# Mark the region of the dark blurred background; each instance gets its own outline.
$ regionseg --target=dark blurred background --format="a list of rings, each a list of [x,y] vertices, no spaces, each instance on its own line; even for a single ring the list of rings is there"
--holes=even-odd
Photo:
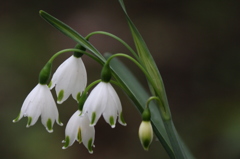
[[[143,36],[158,66],[164,81],[174,121],[178,131],[196,158],[203,159],[240,159],[240,154],[240,61],[240,48],[239,1],[231,0],[207,0],[179,1],[173,0],[169,1],[163,0],[126,0],[125,4],[129,14]],[[115,34],[134,47],[130,33],[123,13],[117,0],[61,1],[57,0],[47,1],[25,0],[21,1],[13,0],[2,0],[0,7],[0,68],[1,80],[0,97],[1,137],[0,150],[1,158],[16,159],[70,159],[79,158],[118,159],[122,158],[129,159],[136,158],[140,159],[151,158],[169,158],[160,143],[154,140],[148,153],[143,150],[138,139],[138,128],[141,121],[140,115],[122,91],[117,89],[121,99],[126,120],[128,124],[125,128],[118,124],[114,130],[101,119],[96,126],[96,136],[94,152],[91,156],[82,144],[75,144],[66,150],[62,150],[65,126],[61,127],[55,124],[53,133],[49,135],[39,120],[32,128],[25,128],[27,121],[26,117],[14,125],[12,121],[17,115],[26,96],[38,82],[38,74],[42,67],[54,53],[62,49],[74,47],[76,43],[60,33],[45,22],[38,14],[39,10],[44,10],[65,22],[84,36],[93,31],[103,30]],[[100,52],[125,52],[129,55],[129,51],[116,41],[103,35],[91,37],[91,42]],[[65,125],[77,108],[76,102],[70,97],[66,102],[58,106],[61,119]],[[100,78],[101,66],[88,57],[83,57],[88,73],[88,83]],[[147,88],[146,82],[143,75],[134,65],[123,59],[123,60]],[[54,63],[54,71],[71,53],[58,57]]]

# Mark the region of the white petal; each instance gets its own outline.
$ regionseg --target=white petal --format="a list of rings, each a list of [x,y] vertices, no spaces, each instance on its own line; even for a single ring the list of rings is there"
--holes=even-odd
[[[69,140],[69,145],[67,146],[71,146],[77,138],[78,130],[80,126],[81,122],[80,115],[79,117],[80,112],[79,110],[77,111],[72,115],[67,124],[65,131],[65,136],[69,136],[70,142]]]
[[[87,83],[87,73],[85,67],[81,58],[77,58],[77,62],[76,60],[78,67],[77,65],[78,70],[76,72],[76,77],[74,83],[75,83],[72,91],[72,95],[75,100],[77,100],[77,95],[85,90]]]
[[[81,129],[82,137],[82,141],[84,145],[89,151],[90,153],[94,152],[92,150],[93,142],[94,144],[95,134],[95,128],[91,126],[89,126],[90,122],[89,118],[85,115],[86,116],[80,116],[82,117],[82,121],[81,124],[82,122]],[[91,142],[90,144],[89,146],[89,142]]]
[[[106,95],[108,99],[107,100],[106,106],[103,113],[103,116],[106,122],[109,123],[112,128],[114,128],[116,123],[117,115],[118,115],[117,112],[117,103],[114,95],[113,97],[111,94],[113,92],[109,91],[109,86],[111,86],[109,83],[107,86],[107,93]]]
[[[69,58],[65,60],[57,69],[53,75],[52,80],[51,79],[52,84],[50,88],[51,90],[54,86],[55,88],[56,83],[57,83],[59,78],[62,74],[64,71],[62,71],[66,68],[65,64],[66,66],[69,62],[68,63],[69,59]]]
[[[121,102],[118,95],[117,94],[115,90],[109,82],[108,84],[108,88],[110,99],[113,99],[115,104],[114,106],[115,106],[117,110],[118,120],[118,121],[121,125],[126,126],[126,124],[122,116],[122,107]]]
[[[23,116],[27,116],[32,118],[31,121],[32,122],[27,124],[30,124],[26,126],[31,126],[35,124],[39,117],[41,113],[41,109],[43,96],[42,97],[44,86],[45,85],[38,84],[29,94],[25,100],[22,107],[21,111],[23,114]]]
[[[91,122],[91,125],[94,126],[97,122],[105,108],[107,102],[107,98],[106,94],[107,94],[106,84],[104,82],[100,82],[92,91],[86,101],[83,107],[83,112],[88,114],[86,115],[88,115]],[[92,116],[95,112],[95,119],[96,120],[92,121]]]
[[[46,127],[49,132],[52,132],[52,128],[55,121],[59,122],[58,121],[59,116],[57,107],[52,95],[49,88],[45,85],[45,87],[43,91],[44,95],[43,93],[44,98],[41,100],[43,100],[42,104],[42,108],[41,113],[42,111],[41,118],[42,124]],[[47,125],[47,123],[50,118],[51,122],[51,126]]]

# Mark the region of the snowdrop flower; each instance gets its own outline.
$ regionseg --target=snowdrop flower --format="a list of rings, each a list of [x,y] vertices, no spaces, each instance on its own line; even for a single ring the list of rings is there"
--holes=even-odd
[[[28,95],[23,104],[20,113],[17,118],[13,120],[13,122],[17,122],[18,121],[23,117],[28,117],[27,127],[29,127],[35,124],[40,116],[41,116],[41,121],[42,123],[46,128],[48,132],[53,132],[52,128],[55,121],[60,125],[62,125],[62,124],[59,119],[59,116],[57,108],[55,102],[51,93],[50,90],[46,84],[42,85],[43,84],[38,84]]]
[[[65,132],[65,136],[66,134],[65,140],[62,142],[66,144],[63,147],[63,149],[65,149],[73,144],[76,139],[79,143],[83,142],[84,146],[88,149],[89,153],[93,153],[92,146],[94,146],[93,143],[94,143],[95,131],[94,127],[90,127],[89,125],[90,121],[88,117],[85,115],[80,115],[81,112],[78,109],[72,116],[69,120],[66,127]]]
[[[106,122],[109,123],[112,128],[114,128],[116,123],[116,119],[118,115],[118,120],[120,124],[125,125],[126,125],[122,115],[122,108],[120,100],[117,94],[112,86],[109,82],[104,82],[102,81],[93,89],[83,106],[83,113],[87,113],[91,122],[90,125],[93,126],[96,124],[102,113]]]
[[[71,94],[74,99],[78,101],[82,92],[83,92],[86,86],[87,82],[87,75],[85,67],[83,62],[81,58],[80,57],[78,58],[73,55],[72,55],[60,65],[54,74],[50,84],[50,89],[52,89],[55,85],[56,87],[55,88],[57,96],[57,102],[60,104],[66,100],[70,95]]]

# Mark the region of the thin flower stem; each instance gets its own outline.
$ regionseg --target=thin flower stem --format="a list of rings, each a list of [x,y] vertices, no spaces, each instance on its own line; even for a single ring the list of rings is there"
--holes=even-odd
[[[89,53],[79,49],[71,48],[69,49],[64,49],[56,53],[50,58],[49,62],[52,63],[55,58],[60,55],[67,52],[79,52],[84,54],[88,56],[96,61],[101,64],[102,62],[95,56]]]
[[[84,93],[86,93],[95,85],[101,82],[101,79],[100,79],[98,80],[97,80],[88,85],[84,91]]]
[[[156,100],[159,104],[160,112],[162,116],[165,120],[169,120],[167,119],[171,116],[168,114],[167,115],[168,112],[163,105],[163,104],[159,97],[155,96],[150,97],[147,101],[146,106],[147,107],[149,107],[150,103],[152,100]]]
[[[107,32],[101,31],[94,31],[96,32],[92,32],[88,34],[85,38],[87,40],[89,40],[90,37],[97,34],[101,34],[111,37],[115,39],[121,43],[132,53],[135,58],[139,61],[139,58],[137,54],[125,41],[113,34]]]

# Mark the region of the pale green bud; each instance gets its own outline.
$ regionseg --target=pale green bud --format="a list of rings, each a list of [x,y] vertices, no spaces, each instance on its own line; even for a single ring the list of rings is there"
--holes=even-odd
[[[153,139],[153,131],[152,126],[150,121],[142,121],[141,125],[140,123],[139,132],[139,138],[142,145],[144,149],[145,150],[147,151],[148,150],[151,143]]]

